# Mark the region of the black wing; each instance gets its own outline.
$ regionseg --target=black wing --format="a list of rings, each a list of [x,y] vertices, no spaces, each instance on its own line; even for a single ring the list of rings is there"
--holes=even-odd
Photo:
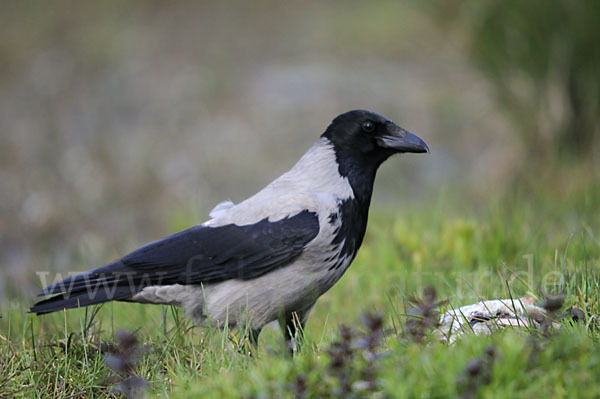
[[[319,231],[318,217],[314,212],[304,211],[296,215],[274,222],[264,219],[254,224],[241,226],[231,224],[217,227],[197,226],[146,245],[110,265],[70,277],[43,290],[40,295],[58,295],[36,303],[29,311],[39,314],[111,301],[129,299],[145,287],[158,285],[214,283],[231,279],[249,280],[290,263],[300,255],[308,243],[315,238]]]

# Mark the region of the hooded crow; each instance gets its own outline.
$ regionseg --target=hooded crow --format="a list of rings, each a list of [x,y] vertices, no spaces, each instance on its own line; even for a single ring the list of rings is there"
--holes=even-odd
[[[113,301],[125,301],[183,306],[192,318],[200,324],[208,322],[218,326],[241,326],[249,329],[251,340],[255,343],[263,326],[278,319],[289,344],[302,328],[310,311],[318,298],[335,284],[353,261],[364,237],[376,171],[385,160],[397,153],[424,153],[430,151],[424,141],[382,116],[369,111],[355,110],[337,116],[317,141],[291,169],[253,196],[236,205],[230,202],[219,204],[211,214],[211,219],[199,225],[150,243],[103,267],[69,277],[44,289],[39,296],[53,295],[36,303],[30,310],[38,315],[67,309]]]

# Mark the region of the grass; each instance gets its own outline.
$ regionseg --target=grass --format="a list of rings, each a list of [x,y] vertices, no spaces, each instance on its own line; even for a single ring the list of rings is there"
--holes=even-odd
[[[102,398],[123,396],[115,390],[115,382],[128,378],[130,371],[149,383],[149,396],[186,398],[207,397],[338,397],[343,390],[345,397],[599,397],[600,353],[598,326],[600,299],[600,186],[595,179],[570,179],[567,172],[550,185],[543,179],[532,185],[519,183],[516,190],[474,207],[453,199],[442,190],[437,197],[422,204],[396,210],[394,214],[372,213],[366,241],[352,267],[335,287],[318,301],[306,329],[306,337],[294,359],[288,356],[278,329],[264,330],[257,350],[252,350],[239,331],[221,331],[210,328],[196,328],[177,308],[119,303],[38,317],[26,313],[30,301],[16,301],[0,308],[0,398]],[[422,344],[405,333],[410,296],[419,296],[425,286],[434,286],[440,298],[450,300],[441,310],[473,303],[481,299],[535,297],[542,301],[544,292],[564,294],[564,309],[577,306],[588,315],[584,323],[573,323],[563,319],[560,329],[543,332],[522,328],[499,331],[489,336],[465,336],[452,345],[440,343],[428,331]],[[121,330],[133,331],[139,339],[138,358],[130,367],[108,368],[106,353],[114,350]],[[382,314],[381,329],[361,316],[365,312]],[[369,350],[365,343],[374,342]]]

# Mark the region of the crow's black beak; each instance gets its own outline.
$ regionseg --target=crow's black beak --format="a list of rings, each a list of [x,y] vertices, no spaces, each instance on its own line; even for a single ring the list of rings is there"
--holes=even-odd
[[[386,148],[392,149],[398,152],[423,153],[428,153],[430,152],[429,148],[425,142],[420,138],[414,134],[407,131],[404,137],[387,135],[381,136],[378,140],[380,146]]]
[[[390,122],[387,128],[388,134],[381,136],[377,139],[379,146],[397,151],[397,152],[424,153],[429,153],[430,151],[426,143],[416,135],[405,130]]]

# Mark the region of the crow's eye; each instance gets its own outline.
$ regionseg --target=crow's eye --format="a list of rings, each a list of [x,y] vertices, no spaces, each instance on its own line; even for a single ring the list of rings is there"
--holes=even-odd
[[[362,124],[362,128],[364,132],[370,133],[374,131],[375,127],[372,121],[367,121]]]

